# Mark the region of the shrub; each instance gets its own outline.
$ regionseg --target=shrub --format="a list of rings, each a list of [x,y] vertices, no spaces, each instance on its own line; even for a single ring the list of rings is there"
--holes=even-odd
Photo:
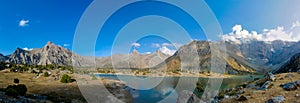
[[[72,82],[71,77],[69,75],[65,74],[64,74],[61,79],[61,82],[64,83],[68,83]]]
[[[16,80],[15,78],[13,82],[16,84],[17,84],[19,83],[19,79],[16,78]]]
[[[44,72],[43,76],[44,74],[44,77],[46,77],[50,76],[48,72]]]
[[[23,84],[18,84],[20,85],[10,85],[4,90],[6,95],[15,97],[20,95],[21,96],[25,96],[27,91],[27,87]]]

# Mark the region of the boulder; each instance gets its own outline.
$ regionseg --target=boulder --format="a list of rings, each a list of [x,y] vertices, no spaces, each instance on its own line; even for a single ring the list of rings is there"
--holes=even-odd
[[[272,97],[272,99],[270,99],[267,101],[265,102],[268,103],[282,103],[285,99],[285,97],[281,95],[279,96]]]
[[[274,81],[276,79],[274,75],[270,72],[268,72],[268,74],[266,76],[269,81]]]
[[[298,81],[295,81],[295,85],[299,87],[300,87],[300,80],[296,80]]]
[[[283,78],[290,78],[295,77],[293,74],[288,74]]]
[[[247,97],[246,97],[242,95],[243,96],[240,96],[238,100],[240,101],[244,101],[248,100]]]
[[[295,83],[287,83],[283,85],[283,89],[290,91],[291,90],[296,90],[297,89],[297,85],[296,87]]]
[[[281,95],[280,96],[276,96],[272,98],[275,103],[280,103],[284,101],[285,99],[285,97]]]
[[[270,81],[266,81],[260,88],[257,89],[260,90],[267,90],[268,88],[271,84],[271,82]]]

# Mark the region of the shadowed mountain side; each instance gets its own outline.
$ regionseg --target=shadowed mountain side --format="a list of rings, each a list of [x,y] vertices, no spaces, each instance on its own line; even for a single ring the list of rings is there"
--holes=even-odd
[[[216,51],[214,52],[216,57],[215,61],[211,62],[212,58],[210,43],[214,43],[213,42],[205,41],[193,41],[179,48],[179,50],[172,56],[165,60],[166,66],[169,71],[175,70],[179,70],[192,71],[196,69],[198,69],[201,71],[210,71],[211,65],[212,67],[211,63],[223,63],[220,61],[225,61],[226,63],[226,68],[222,68],[222,64],[220,64],[221,68],[216,68],[216,70],[221,69],[225,69],[225,73],[232,74],[243,74],[256,73],[257,68],[249,63],[237,54],[235,54],[231,51],[232,49],[227,50],[226,54],[224,55],[220,52],[224,52],[224,50],[220,49],[222,51]],[[160,67],[164,65],[163,63],[154,67],[154,68],[165,69]],[[220,70],[218,71],[223,71],[224,73],[224,70]]]
[[[293,56],[286,62],[278,69],[273,71],[275,73],[285,73],[292,72],[296,72],[300,70],[300,53],[296,54]]]

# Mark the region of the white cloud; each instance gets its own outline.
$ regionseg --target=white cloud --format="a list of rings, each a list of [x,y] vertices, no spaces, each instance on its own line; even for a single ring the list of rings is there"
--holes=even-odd
[[[164,43],[160,44],[158,43],[154,43],[153,42],[152,47],[157,48],[159,48],[159,52],[160,51],[165,54],[169,55],[173,55],[177,50],[175,50],[181,46],[183,45],[179,43],[171,43],[173,44],[169,43]]]
[[[30,48],[30,49],[26,47],[21,49],[28,51],[34,50],[32,49],[34,48]]]
[[[183,44],[177,43],[173,43],[173,45],[177,48],[181,47]]]
[[[162,43],[162,47],[169,46],[174,46],[172,44],[168,43]]]
[[[177,51],[175,50],[170,49],[165,46],[163,47],[162,47],[158,50],[165,54],[170,55],[172,55]]]
[[[19,21],[19,26],[22,27],[30,25],[28,24],[29,22],[29,20],[25,20],[23,19]]]
[[[63,46],[67,47],[71,45],[69,44],[63,44]]]
[[[293,23],[291,29],[293,29],[297,27],[300,27],[300,22],[298,21],[294,22]]]
[[[161,47],[160,44],[156,43],[154,43],[153,42],[152,47],[156,48],[160,48]]]
[[[131,46],[138,47],[142,46],[138,43],[132,43]]]
[[[239,44],[242,43],[246,43],[253,40],[262,41],[267,41],[265,42],[277,40],[288,41],[299,41],[300,39],[300,35],[292,31],[288,31],[283,28],[285,27],[279,26],[277,28],[271,29],[263,29],[262,33],[260,33],[260,34],[255,31],[253,31],[249,32],[248,30],[244,29],[243,29],[241,25],[236,25],[231,29],[233,30],[231,33],[223,35],[221,37],[223,40],[228,41]],[[300,24],[298,20],[297,22],[293,23],[292,29],[293,28],[300,26]]]
[[[151,54],[151,52],[147,52],[144,54]]]

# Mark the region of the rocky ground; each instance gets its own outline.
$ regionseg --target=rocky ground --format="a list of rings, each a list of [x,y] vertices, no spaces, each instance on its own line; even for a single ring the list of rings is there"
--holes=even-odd
[[[232,88],[220,93],[219,98],[220,98],[219,102],[224,103],[232,103],[236,102],[243,103],[299,103],[300,101],[300,95],[299,97],[300,91],[300,74],[298,73],[281,73],[283,74],[278,74],[271,76],[267,76],[266,78],[258,79],[244,85],[242,85],[236,88]]]
[[[40,102],[55,103],[59,102],[63,102],[70,103],[68,102],[81,103],[85,103],[86,101],[81,92],[78,86],[77,82],[67,83],[62,83],[61,84],[60,79],[56,78],[56,76],[50,76],[46,77],[42,76],[37,76],[36,74],[30,73],[17,73],[4,71],[0,71],[0,102],[6,102],[4,101],[13,102],[21,102],[28,101],[31,103]],[[128,103],[132,102],[132,98],[129,91],[125,90],[124,84],[120,82],[112,80],[104,79],[99,79],[96,81],[98,81],[102,80],[104,84],[113,95],[119,99]],[[20,81],[20,84],[25,84],[27,88],[27,92],[26,96],[20,97],[15,98],[7,96],[2,90],[8,86],[9,85],[13,84],[13,80],[17,77]],[[75,75],[69,74],[71,77],[75,79]],[[99,94],[101,94],[100,91]]]

